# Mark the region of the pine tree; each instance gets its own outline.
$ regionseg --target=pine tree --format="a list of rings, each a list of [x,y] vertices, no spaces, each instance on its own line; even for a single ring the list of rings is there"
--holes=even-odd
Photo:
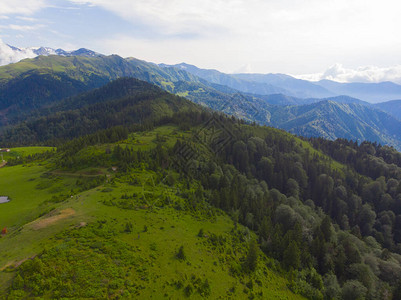
[[[284,252],[283,257],[283,261],[284,267],[288,270],[292,269],[291,268],[295,270],[299,269],[300,265],[300,251],[295,241],[291,241],[288,247],[287,248]]]
[[[249,249],[246,261],[247,267],[249,271],[255,271],[257,264],[259,252],[259,249],[256,240],[252,239],[249,244]]]

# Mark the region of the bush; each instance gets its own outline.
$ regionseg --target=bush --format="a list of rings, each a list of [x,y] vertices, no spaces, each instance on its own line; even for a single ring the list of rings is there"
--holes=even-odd
[[[335,299],[340,293],[340,287],[338,283],[337,278],[334,274],[330,273],[332,274],[326,274],[324,278],[325,293],[326,299]]]
[[[133,229],[133,226],[131,222],[127,222],[125,226],[124,232],[129,233],[131,233]]]
[[[186,256],[184,250],[184,248],[185,247],[181,246],[178,251],[176,255],[176,257],[180,260],[186,260]]]
[[[184,289],[185,296],[190,297],[193,292],[193,286],[190,284],[188,284]]]
[[[211,288],[209,283],[207,279],[201,284],[201,285],[198,289],[199,294],[204,297],[208,297],[209,296],[211,292]]]
[[[355,280],[349,280],[343,285],[342,290],[342,298],[345,300],[349,300],[364,299],[366,295],[367,291],[366,287],[363,286],[359,281]]]

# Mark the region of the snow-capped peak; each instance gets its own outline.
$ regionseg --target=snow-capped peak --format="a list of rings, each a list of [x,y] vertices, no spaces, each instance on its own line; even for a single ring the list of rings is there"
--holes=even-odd
[[[6,64],[14,63],[26,58],[33,58],[37,56],[59,55],[62,56],[81,56],[92,57],[101,56],[101,54],[88,49],[82,48],[77,50],[71,51],[66,51],[62,49],[55,49],[48,47],[34,47],[20,48],[6,44],[0,39],[0,65],[8,65]]]

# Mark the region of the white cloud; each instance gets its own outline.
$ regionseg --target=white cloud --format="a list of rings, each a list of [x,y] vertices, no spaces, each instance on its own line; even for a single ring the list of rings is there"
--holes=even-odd
[[[234,74],[243,73],[253,73],[252,66],[250,64],[246,64],[237,69],[233,72]]]
[[[220,41],[215,41],[214,45],[205,44],[200,40],[182,40],[178,38],[174,39],[150,40],[146,39],[134,38],[127,36],[117,36],[112,38],[99,41],[96,48],[102,48],[101,52],[107,54],[117,54],[126,57],[134,57],[152,62],[173,64],[179,62],[190,62],[196,64],[201,67],[212,67],[218,65],[215,55],[216,51],[225,51],[227,56],[231,56],[236,54],[230,54],[228,50],[223,50],[224,47],[230,48],[230,44],[223,39]]]
[[[342,64],[338,64],[338,63],[328,68],[324,73],[307,74],[295,76],[295,77],[308,80],[315,81],[326,79],[341,82],[377,82],[390,81],[401,84],[401,65],[398,65],[387,67],[370,66],[360,67],[354,69],[350,68],[345,68]]]
[[[24,25],[10,24],[8,25],[4,25],[0,26],[0,29],[9,29],[26,32],[27,31],[32,31],[40,29],[46,26],[42,24],[28,25]]]
[[[8,1],[10,0],[0,1],[0,15],[18,14],[19,15],[31,15],[45,7],[46,7],[46,0],[16,0]]]
[[[35,18],[23,16],[17,16],[16,18],[23,21],[32,22],[37,22],[40,20]]]
[[[14,50],[11,48],[0,39],[0,65],[4,65],[17,62],[25,58],[32,58],[38,56],[30,49],[21,49],[20,51],[16,50]]]
[[[394,0],[340,0],[332,1],[310,0],[204,0],[200,1],[190,0],[85,0],[69,0],[76,4],[87,4],[100,7],[136,24],[141,23],[149,33],[145,38],[132,35],[126,37],[132,40],[136,40],[145,48],[164,46],[166,40],[177,45],[176,50],[171,47],[172,54],[162,50],[151,59],[156,60],[172,59],[176,62],[182,61],[179,48],[183,45],[193,45],[195,41],[201,41],[200,48],[189,49],[190,53],[186,54],[189,63],[198,63],[203,50],[210,48],[215,50],[208,59],[218,62],[214,67],[230,73],[243,65],[251,65],[254,72],[282,72],[287,73],[316,72],[324,65],[329,65],[341,61],[347,64],[351,62],[357,65],[377,64],[377,57],[381,57],[380,64],[401,64],[401,45],[399,37],[401,2]],[[127,44],[121,39],[121,44],[115,46],[127,53],[132,44]],[[132,52],[133,56],[146,57],[148,53]]]
[[[20,19],[9,25],[6,21],[2,21],[3,26],[26,33],[26,39],[32,38],[28,34],[35,30],[34,20],[40,18],[34,14],[44,8],[56,7],[62,3],[69,8],[87,10],[83,5],[89,5],[92,13],[99,12],[99,8],[132,23],[123,28],[117,28],[115,33],[104,29],[113,28],[101,20],[94,24],[85,23],[85,18],[77,17],[79,13],[63,10],[63,14],[71,14],[71,22],[79,20],[98,36],[104,34],[102,38],[92,43],[94,37],[83,37],[69,22],[46,27],[46,33],[39,26],[37,37],[45,36],[48,41],[61,41],[66,44],[72,43],[78,47],[82,45],[102,53],[115,53],[125,56],[133,56],[155,62],[178,63],[183,61],[203,67],[218,69],[225,72],[232,72],[236,71],[268,73],[313,74],[322,70],[322,66],[328,66],[340,61],[347,66],[346,71],[339,69],[324,76],[350,81],[351,75],[362,80],[373,80],[399,75],[391,75],[391,70],[383,71],[384,66],[401,65],[401,45],[399,37],[401,2],[394,0],[340,0],[332,1],[310,0],[117,0],[72,0],[57,2],[46,0],[12,0],[0,2],[0,18],[16,17]],[[372,67],[369,71],[357,69],[361,65],[377,65],[377,70]],[[40,15],[41,24],[49,24],[47,18]],[[4,39],[6,34],[16,36],[4,29],[1,33]],[[63,39],[59,38],[57,33],[51,31],[52,28],[63,34]],[[58,48],[64,45],[50,45]],[[316,74],[316,79],[323,74]]]

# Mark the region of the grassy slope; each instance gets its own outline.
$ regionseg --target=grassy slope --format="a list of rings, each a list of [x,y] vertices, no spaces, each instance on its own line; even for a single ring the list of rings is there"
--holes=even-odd
[[[139,179],[136,185],[129,184],[123,179],[117,180],[112,184],[79,193],[61,203],[39,205],[54,194],[69,191],[83,172],[61,176],[42,176],[47,170],[45,166],[34,163],[24,166],[16,166],[0,169],[0,189],[12,197],[12,201],[1,206],[0,215],[0,226],[11,226],[11,232],[0,240],[0,269],[10,265],[16,265],[23,260],[37,255],[44,249],[51,249],[57,244],[66,246],[69,239],[54,237],[58,233],[90,230],[89,226],[76,229],[80,224],[92,224],[99,220],[107,220],[115,230],[115,240],[124,245],[133,246],[132,255],[144,262],[143,266],[130,273],[130,280],[139,284],[138,292],[141,297],[158,299],[166,295],[171,299],[183,298],[184,288],[193,281],[192,277],[203,280],[207,278],[211,287],[211,298],[226,297],[230,295],[235,299],[248,297],[250,292],[246,285],[252,280],[254,293],[270,299],[298,299],[287,289],[285,280],[266,267],[266,258],[262,260],[256,273],[252,275],[231,276],[229,270],[233,262],[239,264],[246,255],[246,241],[227,242],[223,248],[211,246],[209,237],[197,237],[199,230],[203,228],[206,236],[220,235],[230,240],[233,224],[230,218],[223,214],[214,218],[199,218],[187,212],[177,210],[168,206],[151,209],[139,204],[143,209],[129,210],[103,204],[104,200],[119,200],[122,194],[145,193],[150,198],[151,193],[157,197],[168,192],[174,201],[184,201],[175,195],[172,188],[161,185],[154,186],[151,179],[157,175],[149,171],[138,170],[131,175]],[[158,133],[168,137],[167,143],[172,144],[179,135],[185,134],[170,126],[164,126],[153,131],[141,134],[135,133],[122,143],[136,148],[147,149],[154,146],[153,141]],[[0,288],[3,292],[16,274],[9,268],[0,273]],[[180,245],[184,245],[187,261],[179,261],[174,257]],[[106,145],[90,149],[83,149],[81,155],[86,151],[103,152]],[[131,233],[122,232],[127,221],[134,225]],[[50,209],[57,208],[50,213],[33,222],[34,217]],[[50,222],[54,216],[65,216],[54,222]],[[194,298],[200,298],[199,293],[193,292]],[[44,222],[49,222],[47,227],[40,227]],[[182,284],[182,288],[177,288],[177,282]],[[147,232],[143,232],[146,224],[148,228]],[[73,213],[65,215],[66,210]]]
[[[10,152],[2,152],[3,156],[3,159],[6,160],[12,158],[23,157],[40,153],[47,151],[51,151],[55,148],[52,147],[38,146],[35,146],[31,147],[17,147],[10,149]]]
[[[73,57],[51,56],[44,57],[40,56],[33,59],[25,59],[18,63],[0,67],[0,80],[3,81],[14,78],[28,71],[37,70],[40,72],[47,73],[50,71],[55,73],[62,72],[75,79],[84,81],[86,77],[92,74],[114,77],[116,75],[107,68],[111,65],[114,60],[119,60],[114,56],[110,56],[105,59],[101,58]]]

